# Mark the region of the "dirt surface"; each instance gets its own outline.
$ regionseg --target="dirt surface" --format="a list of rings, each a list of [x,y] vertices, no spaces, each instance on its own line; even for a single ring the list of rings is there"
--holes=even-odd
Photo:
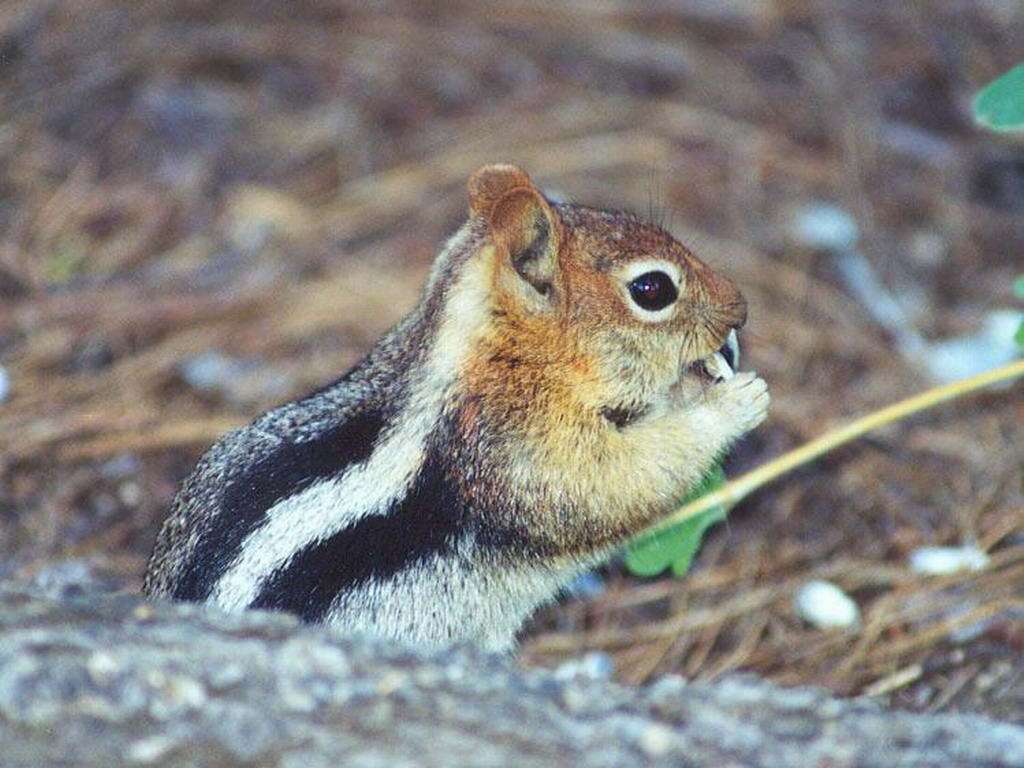
[[[736,450],[728,471],[747,469],[851,417],[922,389],[966,356],[939,357],[934,344],[992,327],[992,311],[1015,306],[1010,288],[1024,252],[1024,144],[974,128],[969,107],[973,91],[1022,57],[1024,14],[1016,1],[913,3],[685,2],[315,3],[71,0],[52,2],[6,0],[0,17],[0,571],[48,581],[87,565],[101,579],[137,589],[152,541],[177,485],[206,445],[227,429],[339,375],[413,304],[438,245],[463,220],[467,174],[485,161],[518,161],[553,195],[649,214],[740,284],[752,305],[743,362],[766,378],[774,396],[770,420]],[[867,693],[912,710],[969,709],[1024,723],[1024,404],[1019,386],[946,406],[846,448],[756,494],[711,535],[688,579],[637,580],[612,563],[579,592],[538,617],[523,640],[523,663],[549,665],[591,649],[607,654],[619,679],[633,684],[670,670],[701,679],[745,669],[786,684],[816,683],[843,695]],[[795,590],[810,578],[828,578],[855,598],[863,619],[856,629],[823,632],[802,622],[791,607]],[[907,556],[920,545],[976,542],[991,558],[985,569],[936,578],[913,574]],[[989,338],[964,343],[969,361],[988,354]]]

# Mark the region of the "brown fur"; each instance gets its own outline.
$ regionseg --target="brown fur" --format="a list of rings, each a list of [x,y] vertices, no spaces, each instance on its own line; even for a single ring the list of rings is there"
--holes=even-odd
[[[731,440],[762,417],[768,397],[754,398],[754,414],[737,429],[723,418],[723,435],[695,433],[695,426],[671,413],[619,430],[610,428],[601,411],[619,404],[640,408],[662,400],[685,366],[718,350],[730,331],[746,321],[746,303],[735,285],[713,271],[663,230],[630,215],[548,203],[520,169],[509,166],[488,166],[477,173],[469,183],[471,213],[486,220],[492,244],[476,256],[488,260],[492,273],[493,310],[490,324],[461,374],[463,443],[488,445],[489,454],[474,457],[494,472],[474,490],[507,498],[512,487],[519,502],[507,524],[527,531],[552,553],[581,558],[623,541],[664,513],[710,466]],[[677,314],[669,321],[653,324],[640,319],[629,309],[617,271],[636,261],[653,259],[677,263],[685,277]],[[717,386],[689,383],[692,396],[709,412],[738,405],[727,398],[719,402]],[[644,464],[675,463],[673,448],[683,448],[687,466],[673,467],[654,479]],[[525,252],[535,261],[527,268],[517,267],[518,255]],[[549,291],[543,299],[524,282]]]

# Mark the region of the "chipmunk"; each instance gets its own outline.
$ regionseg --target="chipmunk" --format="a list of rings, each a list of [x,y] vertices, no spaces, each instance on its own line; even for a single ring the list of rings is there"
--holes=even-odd
[[[667,512],[697,483],[735,440],[764,420],[769,402],[766,384],[753,373],[737,373],[737,331],[746,321],[746,303],[738,290],[660,228],[631,215],[548,201],[522,169],[489,164],[469,179],[469,218],[436,259],[420,303],[346,375],[307,398],[278,407],[213,445],[186,480],[158,537],[142,589],[150,596],[209,603],[229,611],[271,608],[357,632],[435,646],[465,640],[493,650],[510,650],[525,619],[584,570],[593,567]]]

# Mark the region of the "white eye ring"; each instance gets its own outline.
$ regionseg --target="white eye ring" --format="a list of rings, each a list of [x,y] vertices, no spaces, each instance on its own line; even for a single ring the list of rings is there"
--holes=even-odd
[[[655,310],[646,309],[638,304],[631,293],[630,286],[635,279],[647,273],[663,273],[671,279],[678,294],[682,292],[683,277],[681,268],[673,262],[655,259],[647,259],[631,262],[622,269],[619,275],[622,281],[622,288],[625,302],[636,317],[644,322],[655,323],[664,322],[674,316],[678,303],[678,297],[666,306]]]

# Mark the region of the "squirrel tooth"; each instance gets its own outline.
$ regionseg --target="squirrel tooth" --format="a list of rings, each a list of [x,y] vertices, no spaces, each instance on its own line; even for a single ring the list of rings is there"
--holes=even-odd
[[[735,374],[735,372],[730,364],[720,352],[716,352],[714,355],[717,365],[719,374],[723,379],[728,380],[732,378]]]
[[[727,337],[725,345],[731,353],[729,363],[734,372],[739,370],[740,354],[740,347],[737,333],[735,329],[731,329]]]

